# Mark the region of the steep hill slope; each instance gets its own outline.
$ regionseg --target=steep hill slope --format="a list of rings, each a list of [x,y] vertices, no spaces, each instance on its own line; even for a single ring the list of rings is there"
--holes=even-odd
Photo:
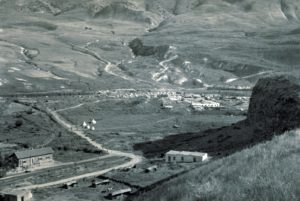
[[[300,151],[299,147],[300,139],[300,130],[286,133],[282,136],[276,137],[271,141],[264,143],[242,151],[225,158],[220,159],[196,169],[189,173],[172,180],[148,192],[135,197],[128,198],[127,200],[144,201],[150,201],[154,200],[161,201],[173,201],[177,200],[194,201],[198,200],[213,201],[227,201],[254,200],[277,201],[297,201],[300,197],[300,191],[298,187],[300,184],[300,174],[299,170],[300,156]]]

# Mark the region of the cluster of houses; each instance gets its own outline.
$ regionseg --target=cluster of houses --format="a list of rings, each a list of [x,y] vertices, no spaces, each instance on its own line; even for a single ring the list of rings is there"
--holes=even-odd
[[[94,119],[92,119],[88,124],[85,120],[82,124],[82,127],[85,129],[95,131],[95,126],[97,123],[98,122]]]
[[[156,98],[161,96],[165,96],[177,99],[179,100],[181,97],[177,92],[168,90],[156,90],[143,91],[132,89],[119,89],[114,91],[108,90],[98,91],[97,95],[113,98],[135,98],[139,97]]]
[[[180,102],[184,102],[188,103],[193,110],[197,111],[201,111],[207,109],[213,109],[220,108],[221,104],[220,103],[215,101],[216,98],[219,98],[220,95],[214,94],[197,94],[181,92],[177,92],[169,90],[160,90],[142,91],[131,89],[127,89],[129,90],[103,91],[98,91],[98,95],[103,96],[114,98],[135,98],[139,97],[156,98],[162,98],[162,105],[161,105],[163,109],[172,109],[173,107],[173,102],[179,103]]]
[[[203,110],[209,108],[220,108],[220,103],[212,101],[210,101],[204,100],[206,101],[200,100],[202,101],[191,101],[191,104],[190,102],[192,109],[193,109],[197,111]]]

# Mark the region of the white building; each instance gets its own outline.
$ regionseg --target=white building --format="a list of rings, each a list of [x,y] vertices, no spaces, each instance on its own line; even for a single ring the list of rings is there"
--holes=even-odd
[[[175,151],[171,150],[165,154],[165,158],[166,162],[180,162],[184,163],[191,162],[202,162],[208,159],[208,155],[207,153],[197,152],[179,151]]]
[[[205,100],[207,101],[195,102],[191,102],[191,107],[196,110],[201,110],[205,108],[218,108],[220,107],[220,103],[212,101],[209,101]]]

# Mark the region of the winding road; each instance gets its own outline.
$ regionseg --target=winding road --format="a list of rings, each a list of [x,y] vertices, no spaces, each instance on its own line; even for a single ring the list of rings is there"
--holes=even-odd
[[[60,185],[68,182],[85,178],[95,177],[116,169],[130,168],[139,163],[142,161],[142,157],[134,154],[132,153],[128,153],[120,151],[108,149],[105,148],[100,144],[93,140],[85,134],[82,130],[78,130],[75,125],[73,125],[66,120],[62,117],[56,112],[51,110],[52,109],[47,108],[46,110],[47,114],[51,116],[53,120],[54,120],[60,125],[75,135],[76,135],[86,140],[90,145],[95,147],[100,150],[105,152],[110,156],[118,156],[130,158],[130,161],[128,162],[105,169],[90,173],[75,176],[68,178],[55,181],[42,184],[32,185],[27,186],[18,188],[17,190],[26,190],[42,188],[51,187],[51,186]]]

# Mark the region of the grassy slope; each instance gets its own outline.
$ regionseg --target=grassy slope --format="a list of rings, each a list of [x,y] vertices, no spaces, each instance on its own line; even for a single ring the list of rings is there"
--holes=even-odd
[[[299,146],[300,140],[300,131],[292,131],[282,136],[276,137],[271,141],[253,147],[232,155],[226,158],[220,159],[169,182],[152,191],[142,195],[136,199],[145,201],[160,200],[164,201],[168,200],[173,201],[220,200],[229,201],[252,200],[275,201],[295,201],[300,199],[300,150]]]

